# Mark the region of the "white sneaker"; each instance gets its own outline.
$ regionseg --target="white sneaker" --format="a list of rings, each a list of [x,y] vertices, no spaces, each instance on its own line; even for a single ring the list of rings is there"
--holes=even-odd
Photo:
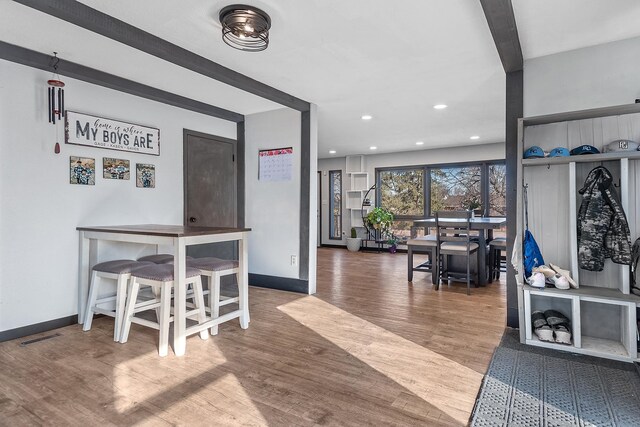
[[[550,263],[549,265],[554,271],[567,279],[571,288],[578,289],[578,284],[571,277],[570,271],[562,269],[556,265]]]
[[[543,274],[544,274],[545,278],[549,278],[553,277],[556,273],[554,270],[549,267],[545,265],[542,265],[535,267],[532,269],[532,273],[539,272]]]
[[[538,272],[534,272],[527,280],[530,286],[538,288],[545,288],[545,277],[543,273]]]
[[[568,279],[564,276],[559,274],[555,274],[550,280],[554,285],[557,289],[563,290],[567,290],[570,289],[570,285]]]

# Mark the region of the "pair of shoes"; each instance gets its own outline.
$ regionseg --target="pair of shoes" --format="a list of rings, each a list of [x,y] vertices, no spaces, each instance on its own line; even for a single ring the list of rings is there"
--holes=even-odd
[[[555,310],[546,310],[545,312],[539,311],[532,312],[532,323],[534,330],[540,341],[552,342],[571,345],[571,341],[570,322],[568,318],[561,313]]]
[[[539,272],[533,272],[531,276],[527,279],[528,284],[533,287],[538,288],[544,288],[545,286],[545,277],[543,273]]]
[[[549,263],[550,266],[553,271],[566,279],[569,284],[570,288],[578,289],[578,283],[573,280],[569,271],[561,268],[556,265]]]
[[[541,265],[533,268],[532,271],[532,277],[537,274],[542,274],[544,277],[544,281],[550,285],[562,290],[566,290],[570,288],[570,283],[564,275],[560,274],[550,267],[545,265]],[[529,284],[535,287],[545,287],[540,285],[540,280],[538,275],[537,279],[531,280]]]

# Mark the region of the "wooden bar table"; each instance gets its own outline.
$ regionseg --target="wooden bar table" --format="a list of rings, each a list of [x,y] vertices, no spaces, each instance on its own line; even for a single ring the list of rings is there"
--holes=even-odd
[[[479,235],[479,254],[480,258],[484,262],[480,262],[478,267],[480,279],[480,285],[487,285],[486,258],[486,246],[487,242],[493,239],[493,230],[501,228],[504,225],[506,225],[506,218],[502,217],[475,217],[470,219],[470,228],[473,230],[477,230]],[[414,220],[413,223],[415,227],[436,227],[436,222],[435,218],[426,218],[424,219]],[[450,219],[445,220],[448,222],[454,222],[458,221],[463,222],[467,221],[463,219]]]
[[[248,305],[248,235],[250,228],[211,227],[191,227],[187,226],[146,224],[140,225],[105,226],[86,226],[76,227],[80,235],[79,268],[78,321],[83,324],[91,270],[97,262],[98,240],[156,245],[156,251],[159,245],[173,246],[174,259],[174,351],[177,356],[184,356],[186,344],[186,276],[186,246],[233,241],[238,241],[239,261],[239,276],[238,280],[239,298],[240,324],[243,329],[247,329],[250,319]]]

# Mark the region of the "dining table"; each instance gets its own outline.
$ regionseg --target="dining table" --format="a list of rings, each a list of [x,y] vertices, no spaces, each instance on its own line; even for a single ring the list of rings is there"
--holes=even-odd
[[[83,324],[92,268],[100,259],[98,251],[100,241],[121,242],[154,245],[157,254],[160,246],[169,246],[173,247],[174,265],[174,324],[173,349],[176,356],[184,356],[186,347],[186,250],[187,246],[224,242],[238,242],[239,272],[238,276],[239,304],[239,318],[241,328],[247,329],[250,321],[248,298],[248,237],[250,228],[225,227],[201,227],[177,225],[141,224],[137,225],[80,226],[76,228],[79,232],[80,241],[79,256],[78,303],[78,322]]]
[[[470,229],[478,232],[479,258],[485,262],[480,262],[478,268],[480,286],[487,285],[487,264],[486,266],[487,253],[486,244],[493,239],[493,231],[506,225],[507,221],[505,217],[472,217],[470,220]],[[413,226],[429,228],[436,226],[436,220],[434,216],[429,218],[417,219],[413,221]],[[458,218],[448,218],[446,222],[466,222],[466,219]]]

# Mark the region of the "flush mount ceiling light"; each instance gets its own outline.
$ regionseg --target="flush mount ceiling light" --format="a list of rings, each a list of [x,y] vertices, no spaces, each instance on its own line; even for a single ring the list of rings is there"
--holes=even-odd
[[[433,106],[434,109],[441,110],[447,108],[447,105],[443,104],[438,104]]]
[[[377,150],[377,147],[376,146],[372,146],[371,145],[370,150]]]
[[[269,30],[271,26],[271,20],[268,14],[261,10],[252,6],[244,5],[230,5],[221,10],[219,16],[220,23],[222,24],[222,37],[224,42],[230,46],[239,50],[255,52],[262,51],[268,47],[269,41]]]
[[[336,150],[329,150],[329,154],[336,154]]]
[[[425,143],[422,141],[418,141],[414,144],[418,145],[422,145]]]
[[[473,140],[477,140],[481,137],[477,135],[473,135],[475,136],[471,136],[470,139]]]

